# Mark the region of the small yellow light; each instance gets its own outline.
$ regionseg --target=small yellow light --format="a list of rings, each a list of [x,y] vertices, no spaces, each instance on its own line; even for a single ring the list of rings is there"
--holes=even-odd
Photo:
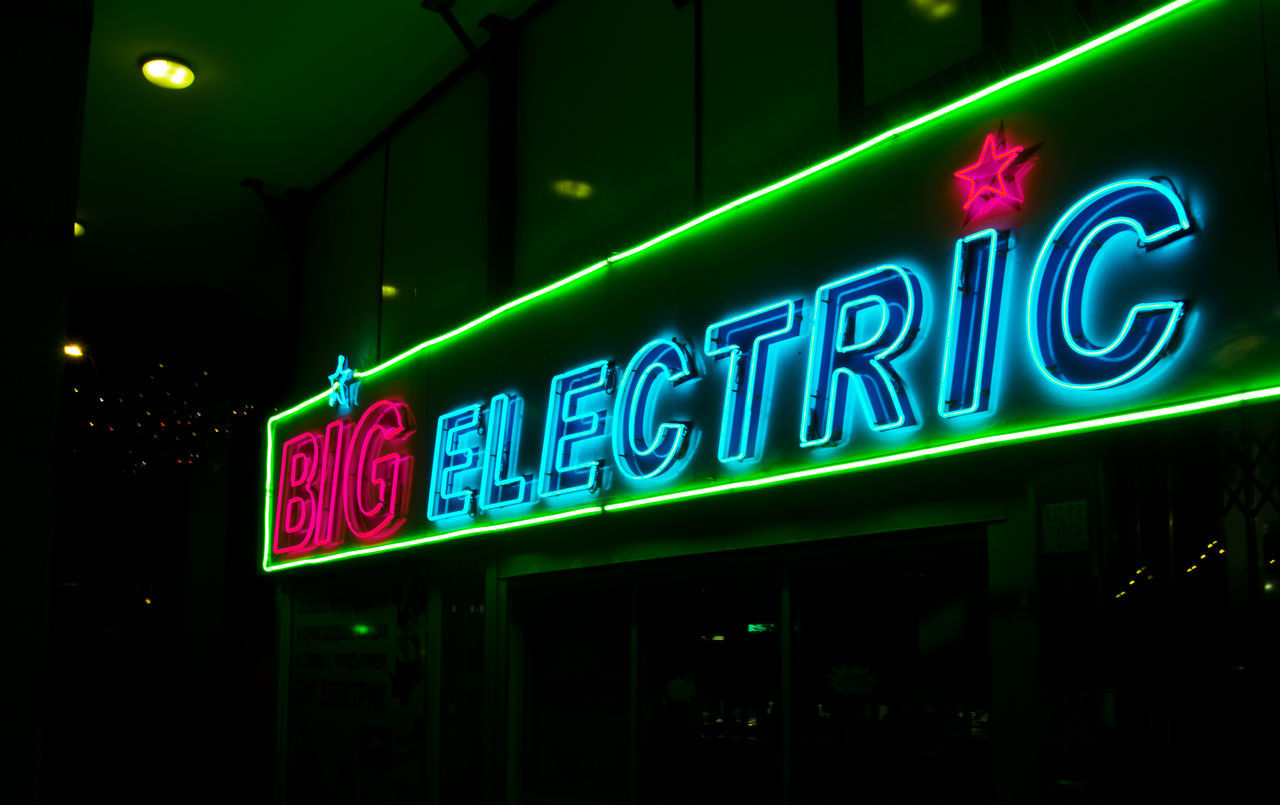
[[[82,237],[85,233],[85,227],[79,222],[75,220],[73,229],[74,237]]]
[[[394,297],[398,294],[398,290],[395,286],[387,285],[381,285],[382,295],[385,298],[390,298]]]
[[[958,10],[959,0],[912,0],[911,5],[916,12],[921,15],[933,20],[940,20],[950,17]]]
[[[191,85],[194,80],[194,73],[189,66],[175,60],[158,58],[146,61],[141,67],[145,78],[154,85],[168,89],[182,89]]]
[[[1136,582],[1136,580],[1132,580],[1132,579],[1128,581],[1129,586],[1130,585],[1134,585]]]
[[[557,195],[566,198],[579,200],[588,198],[594,194],[594,187],[587,182],[564,178],[552,182],[551,189]]]
[[[1219,549],[1218,553],[1220,554],[1224,554],[1225,553],[1225,549]]]
[[[64,346],[64,353],[69,356],[74,357],[79,357],[83,356],[83,352],[78,345],[71,344]]]

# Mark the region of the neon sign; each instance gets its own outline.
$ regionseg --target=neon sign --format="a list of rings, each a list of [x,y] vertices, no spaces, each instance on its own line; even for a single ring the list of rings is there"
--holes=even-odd
[[[835,165],[894,137],[877,137],[849,152],[523,297],[369,370],[353,373],[378,400],[366,413],[324,409],[316,398],[272,419],[265,564],[269,569],[748,489],[1280,397],[1280,370],[1260,361],[1228,384],[1204,378],[1209,336],[1221,329],[1216,286],[1203,280],[1209,248],[1219,249],[1231,199],[1207,184],[1195,165],[1155,161],[1141,172],[1112,165],[1078,177],[1080,147],[1065,122],[1053,134],[1053,161],[1039,163],[1035,196],[1016,220],[1004,215],[979,231],[957,230],[946,209],[921,196],[920,215],[888,213],[869,221],[866,207],[849,207],[850,183],[863,175]],[[977,163],[962,171],[971,210],[990,202],[1014,213],[1032,146],[1010,146],[987,134]],[[753,202],[787,186],[785,225],[774,226]],[[883,158],[900,160],[878,175],[900,176],[902,166],[920,160],[904,136]],[[1052,114],[1042,109],[1013,121],[1035,139],[1033,123]],[[956,143],[993,128],[987,112]],[[436,425],[413,437],[410,410]],[[511,359],[511,343],[527,343],[528,351]],[[1145,178],[1158,170],[1175,178]]]
[[[412,456],[407,443],[413,432],[413,417],[406,404],[384,400],[369,407],[354,427],[340,420],[327,424],[322,435],[306,432],[287,441],[283,448],[273,545],[276,554],[299,554],[342,543],[347,533],[366,542],[385,540],[393,535],[407,518],[412,481]]]
[[[940,386],[938,412],[942,417],[954,417],[988,410],[993,404],[992,374],[994,369],[995,323],[999,321],[999,309],[1008,244],[1008,233],[989,229],[958,239],[955,248],[942,378]]]
[[[801,302],[788,300],[711,325],[706,329],[705,354],[717,360],[728,356],[727,382],[718,442],[718,458],[721,462],[748,461],[758,459],[768,414],[767,403],[772,398],[774,362],[770,360],[772,346],[800,335],[801,318],[800,314]],[[748,350],[748,358],[743,362],[743,349]]]
[[[357,398],[360,382],[354,378],[354,372],[349,366],[347,359],[344,355],[339,355],[335,372],[328,377],[330,386],[328,397],[328,406],[337,407],[344,413],[354,406],[358,404]]]
[[[916,424],[904,383],[889,362],[912,343],[919,329],[921,309],[919,282],[909,270],[888,264],[818,288],[816,302],[817,317],[811,341],[800,442],[803,447],[837,444],[843,437],[849,386],[855,386],[869,424],[875,430],[886,430]],[[870,310],[876,324],[869,335],[859,336],[859,315],[866,316]]]
[[[997,132],[988,134],[984,141],[977,161],[953,174],[955,178],[965,183],[963,208],[966,212],[965,223],[998,211],[1021,211],[1025,197],[1022,181],[1033,166],[1032,157],[1039,148],[1039,144],[1028,148],[1007,145],[1003,122]]]
[[[602,398],[610,391],[614,370],[610,361],[599,361],[558,375],[552,380],[542,455],[540,496],[544,498],[580,491],[593,492],[600,488],[606,465],[604,458],[574,462],[578,443],[592,441],[606,433],[606,406]]]
[[[652,341],[636,352],[624,371],[618,393],[617,411],[613,418],[613,452],[617,468],[624,477],[636,480],[661,476],[671,468],[674,461],[685,453],[689,440],[690,427],[688,423],[662,423],[653,434],[653,398],[659,380],[665,380],[674,387],[696,378],[689,355],[682,345],[670,339]]]
[[[1035,366],[1052,382],[1084,390],[1102,389],[1134,378],[1168,356],[1163,351],[1180,322],[1181,300],[1135,304],[1119,337],[1100,349],[1082,333],[1084,289],[1100,242],[1127,231],[1138,234],[1138,248],[1153,248],[1192,230],[1183,204],[1171,189],[1151,181],[1126,179],[1093,191],[1071,206],[1051,230],[1034,266],[1028,299],[1028,333]],[[551,378],[537,496],[546,499],[609,488],[612,468],[623,479],[637,482],[675,474],[700,422],[654,422],[659,391],[697,379],[692,355],[679,340],[664,337],[645,344],[632,355],[614,388],[614,362],[602,359]],[[805,448],[835,446],[845,440],[854,407],[859,408],[872,432],[912,427],[918,424],[909,389],[892,364],[920,339],[926,296],[917,275],[902,266],[884,264],[820,286],[815,294],[798,444]],[[352,535],[365,540],[390,537],[405,519],[412,457],[400,451],[412,419],[406,405],[383,400],[370,406],[353,429],[333,421],[322,436],[306,432],[284,444],[275,552],[280,555],[335,543],[332,514],[340,484],[346,525]],[[496,394],[486,406],[476,402],[438,416],[425,518],[433,522],[484,516],[495,509],[535,500],[533,478],[516,471],[524,402],[518,394]],[[951,417],[994,408],[991,370],[1008,233],[988,229],[956,241],[938,414]],[[707,327],[704,351],[708,358],[730,357],[717,436],[719,462],[729,463],[756,456],[770,396],[781,391],[768,382],[769,345],[803,335],[796,301],[782,300]],[[337,457],[348,429],[345,471],[339,476]],[[610,434],[611,455],[598,444]]]
[[[1036,259],[1027,309],[1028,333],[1037,367],[1053,382],[1076,389],[1097,389],[1128,382],[1156,365],[1178,326],[1184,307],[1184,301],[1145,302],[1131,308],[1119,333],[1108,347],[1096,347],[1084,332],[1084,299],[1089,275],[1098,252],[1107,241],[1129,231],[1137,236],[1137,246],[1150,251],[1192,231],[1183,201],[1167,187],[1152,181],[1131,180],[1112,183],[1091,193],[1072,206],[1053,228]]]

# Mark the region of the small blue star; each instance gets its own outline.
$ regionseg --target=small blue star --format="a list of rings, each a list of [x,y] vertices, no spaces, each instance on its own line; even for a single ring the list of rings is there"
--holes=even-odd
[[[329,407],[338,407],[344,413],[352,407],[358,404],[357,398],[360,381],[354,379],[354,373],[349,367],[347,360],[344,355],[339,355],[335,372],[328,376],[330,387],[328,401]]]

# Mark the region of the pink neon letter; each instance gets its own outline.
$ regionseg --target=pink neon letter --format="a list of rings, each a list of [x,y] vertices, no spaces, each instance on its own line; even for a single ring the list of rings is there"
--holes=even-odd
[[[318,518],[318,531],[315,538],[316,545],[324,545],[341,542],[343,535],[337,526],[337,514],[339,506],[339,488],[342,484],[341,470],[343,461],[344,435],[349,429],[342,420],[336,420],[328,425],[325,432],[320,473],[320,510]]]
[[[304,433],[286,442],[283,446],[276,511],[276,520],[273,549],[277,554],[303,550],[309,547],[317,521],[317,480],[319,466],[318,439],[312,433]]]
[[[395,532],[404,521],[408,506],[411,477],[412,457],[409,453],[407,439],[412,434],[413,418],[408,406],[402,403],[384,400],[370,406],[357,425],[348,442],[343,500],[343,507],[347,526],[356,537],[366,540],[385,539]]]

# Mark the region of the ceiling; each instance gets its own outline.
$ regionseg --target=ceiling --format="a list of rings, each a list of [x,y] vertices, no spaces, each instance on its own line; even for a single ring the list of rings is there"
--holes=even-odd
[[[265,233],[270,224],[253,192],[239,185],[244,176],[264,180],[269,193],[314,187],[468,57],[441,15],[420,8],[417,0],[184,0],[96,0],[89,58],[77,214],[88,232],[75,243],[76,287],[103,288],[191,283],[228,289],[259,282],[262,262],[288,260]],[[531,0],[459,0],[452,12],[477,45],[488,39],[478,22],[491,12],[514,20],[532,4]],[[196,82],[184,91],[165,90],[147,83],[138,67],[141,56],[167,53],[192,65]]]

